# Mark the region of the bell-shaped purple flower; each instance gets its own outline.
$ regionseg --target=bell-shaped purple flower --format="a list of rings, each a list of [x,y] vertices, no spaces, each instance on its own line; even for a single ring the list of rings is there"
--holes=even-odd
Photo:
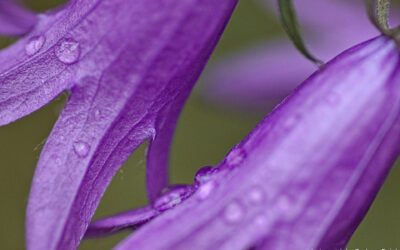
[[[194,249],[251,249],[343,249],[367,211],[399,153],[400,146],[400,51],[394,41],[382,36],[353,47],[329,62],[325,68],[315,73],[278,106],[239,144],[234,148],[218,166],[218,171],[210,171],[209,167],[204,171],[213,173],[208,180],[198,185],[197,190],[192,196],[174,208],[162,214],[144,226],[120,244],[116,249]]]

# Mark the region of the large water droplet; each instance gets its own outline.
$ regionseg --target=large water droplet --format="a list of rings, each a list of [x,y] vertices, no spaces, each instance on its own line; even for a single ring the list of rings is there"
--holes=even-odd
[[[31,56],[37,53],[43,46],[45,41],[45,37],[43,36],[35,36],[31,38],[30,38],[28,42],[25,46],[25,51],[28,56]]]
[[[247,194],[248,194],[248,198],[250,202],[251,203],[255,205],[261,204],[264,200],[265,199],[265,195],[263,189],[257,186],[253,187],[252,187]]]
[[[217,185],[216,184],[214,181],[209,181],[199,187],[196,193],[197,193],[197,198],[201,200],[208,198],[215,189]]]
[[[83,158],[87,156],[90,150],[90,147],[86,142],[80,141],[76,142],[75,142],[73,146],[74,147],[74,151],[78,156]]]
[[[66,64],[71,64],[76,62],[79,60],[81,49],[80,51],[80,46],[78,42],[72,39],[65,39],[65,40],[60,43],[62,44],[57,45],[55,49],[55,53],[58,59],[62,62]]]
[[[215,167],[211,166],[205,166],[207,167],[202,167],[202,168],[198,170],[195,176],[195,185],[198,186],[203,184],[207,182],[211,179],[213,175],[219,172],[219,169]]]
[[[230,151],[226,158],[226,163],[227,163],[229,167],[235,167],[241,164],[245,158],[246,156],[246,152],[242,149],[238,147]]]
[[[190,197],[193,192],[193,187],[186,185],[181,185],[177,186],[174,186],[170,187],[168,191],[154,201],[153,206],[153,208],[160,212],[163,212],[172,208],[179,204],[183,201]]]
[[[228,223],[235,223],[240,222],[243,218],[245,214],[245,211],[243,206],[237,201],[233,201],[225,208],[223,214],[224,220]]]

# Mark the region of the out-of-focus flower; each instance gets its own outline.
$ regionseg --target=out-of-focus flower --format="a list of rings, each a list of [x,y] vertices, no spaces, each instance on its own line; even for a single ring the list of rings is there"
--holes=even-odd
[[[42,151],[33,180],[27,211],[26,230],[27,248],[32,250],[73,249],[77,247],[106,188],[115,173],[135,149],[146,140],[150,141],[147,157],[147,187],[150,200],[154,201],[167,183],[167,164],[170,144],[177,119],[184,103],[217,42],[238,0],[127,0],[72,0],[66,5],[38,16],[38,23],[31,32],[0,53],[0,125],[5,125],[33,112],[49,102],[62,92],[69,89],[70,96]],[[18,17],[17,12],[8,12],[14,18]]]
[[[37,21],[36,15],[28,10],[22,8],[17,5],[9,0],[0,0],[0,34],[4,35],[17,36],[22,35],[28,32],[33,28]]]
[[[273,106],[278,103],[314,71],[316,67],[300,54],[288,40],[275,38],[276,39],[248,50],[233,55],[210,67],[208,75],[205,79],[206,87],[203,92],[205,98],[219,104],[243,108],[262,109]],[[305,32],[304,37],[312,53],[324,61],[329,60],[342,51],[356,44],[376,36],[378,33],[370,23],[363,5],[363,1],[333,0],[316,1],[312,0],[300,0],[294,2],[300,21]],[[277,8],[275,0],[259,0],[272,9]]]
[[[400,52],[394,41],[386,37],[381,36],[349,49],[328,63],[325,68],[315,73],[273,111],[239,144],[231,150],[223,161],[215,168],[206,167],[198,172],[195,193],[186,189],[191,196],[142,227],[115,249],[194,249],[245,249],[343,249],[366,213],[400,151]],[[118,221],[107,221],[117,229]],[[103,227],[108,222],[103,220]]]

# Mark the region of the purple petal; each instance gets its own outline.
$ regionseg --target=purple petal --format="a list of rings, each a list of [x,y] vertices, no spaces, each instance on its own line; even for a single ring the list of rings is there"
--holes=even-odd
[[[25,34],[29,32],[33,28],[37,21],[37,18],[35,14],[27,10],[22,8],[8,0],[0,0],[0,34],[4,35],[17,36]]]
[[[187,185],[173,185],[163,190],[165,190],[152,204],[152,206],[137,209],[106,218],[96,221],[90,224],[86,232],[85,237],[95,237],[106,236],[128,228],[133,229],[152,219],[162,213],[173,208],[181,203],[192,195],[195,189],[193,186]]]
[[[150,222],[120,244],[116,249],[193,249],[246,249],[256,247],[263,249],[338,249],[343,247],[364,216],[400,151],[400,53],[394,42],[384,37],[379,37],[348,50],[327,64],[325,68],[312,76],[258,125],[245,140],[233,149],[219,166],[220,170],[207,182],[200,186],[196,193],[180,205]]]
[[[223,60],[213,66],[206,78],[208,85],[204,91],[205,97],[209,99],[213,102],[222,105],[240,108],[265,109],[265,106],[271,106],[281,101],[286,95],[292,91],[296,83],[307,78],[310,72],[316,69],[314,65],[306,62],[303,56],[286,40],[282,40],[271,43],[267,46],[262,46],[241,52]]]
[[[71,1],[65,9],[53,14],[56,21],[52,27],[59,25],[58,32],[65,31],[66,35],[61,41],[56,43],[53,53],[70,73],[75,84],[71,91],[70,99],[55,126],[42,152],[33,181],[27,213],[27,249],[75,249],[82,238],[100,200],[107,186],[118,169],[136,148],[146,140],[155,140],[152,146],[159,150],[167,150],[176,117],[205,64],[234,8],[236,0],[215,1],[211,0],[181,0],[177,1],[155,0],[134,0],[85,1]],[[162,159],[149,161],[162,163],[157,166],[151,165],[148,176],[162,175],[148,189],[154,193],[159,193],[164,185],[166,170],[165,155]],[[150,152],[148,157],[159,157],[154,153]],[[156,142],[158,134],[161,142]]]
[[[120,231],[127,228],[135,228],[148,221],[152,219],[158,213],[150,207],[141,208],[126,212],[110,217],[103,219],[98,220],[90,224],[85,234],[85,237],[97,237],[106,236]]]
[[[291,92],[295,87],[309,76],[316,68],[299,53],[288,40],[270,42],[249,51],[245,51],[222,60],[212,67],[206,80],[208,84],[204,92],[205,97],[213,102],[248,108],[261,108],[275,105]],[[328,0],[321,1],[309,0],[303,0],[296,5],[300,20],[305,31],[305,38],[311,51],[319,58],[329,61],[333,56],[355,44],[375,36],[379,33],[370,22],[365,13],[365,9],[361,2],[350,3],[346,1]],[[272,5],[272,0],[266,2]]]
[[[185,90],[181,95],[177,96],[174,102],[164,107],[162,111],[160,111],[161,115],[156,120],[155,128],[157,132],[153,135],[154,137],[149,146],[147,156],[146,169],[147,191],[150,202],[154,202],[159,195],[162,189],[168,185],[168,167],[170,148],[177,120],[186,100],[187,96],[190,92]]]

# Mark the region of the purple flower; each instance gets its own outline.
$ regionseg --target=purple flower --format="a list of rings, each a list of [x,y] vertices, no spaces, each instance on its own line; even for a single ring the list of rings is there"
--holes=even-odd
[[[194,193],[187,188],[187,193],[181,191],[175,197],[187,197],[180,204],[162,214],[141,228],[117,246],[116,250],[137,249],[194,249],[325,249],[343,249],[367,211],[399,153],[400,123],[400,52],[394,41],[382,36],[353,47],[329,62],[324,69],[315,73],[266,117],[243,141],[231,150],[223,161],[215,168],[206,167],[197,173]],[[129,217],[124,214],[94,223],[91,228],[95,231],[107,225],[109,230],[113,227],[118,229],[118,218],[125,223]],[[136,223],[131,219],[130,227]],[[135,222],[140,223],[143,217]]]
[[[236,4],[237,0],[180,0],[176,1],[162,0],[71,0],[67,5],[38,16],[38,22],[32,31],[10,47],[0,52],[0,125],[5,125],[33,112],[49,102],[66,89],[70,92],[69,99],[43,149],[34,176],[27,210],[26,237],[28,249],[76,249],[107,186],[118,169],[134,150],[143,142],[150,141],[147,159],[147,186],[149,199],[153,202],[167,183],[167,165],[169,149],[177,118],[191,90],[221,34]],[[8,13],[17,19],[18,11]]]
[[[276,38],[271,41],[235,54],[222,60],[211,68],[206,79],[207,85],[203,92],[205,98],[216,103],[235,107],[255,109],[263,109],[268,106],[272,107],[278,103],[315,70],[315,66],[299,53],[287,39]],[[370,24],[361,1],[349,1],[327,0],[322,1],[308,0],[294,1],[300,21],[304,29],[306,42],[313,53],[320,59],[329,60],[342,51],[356,44],[371,38],[378,34],[377,30]],[[276,0],[263,0],[262,2],[271,7],[276,8]]]

